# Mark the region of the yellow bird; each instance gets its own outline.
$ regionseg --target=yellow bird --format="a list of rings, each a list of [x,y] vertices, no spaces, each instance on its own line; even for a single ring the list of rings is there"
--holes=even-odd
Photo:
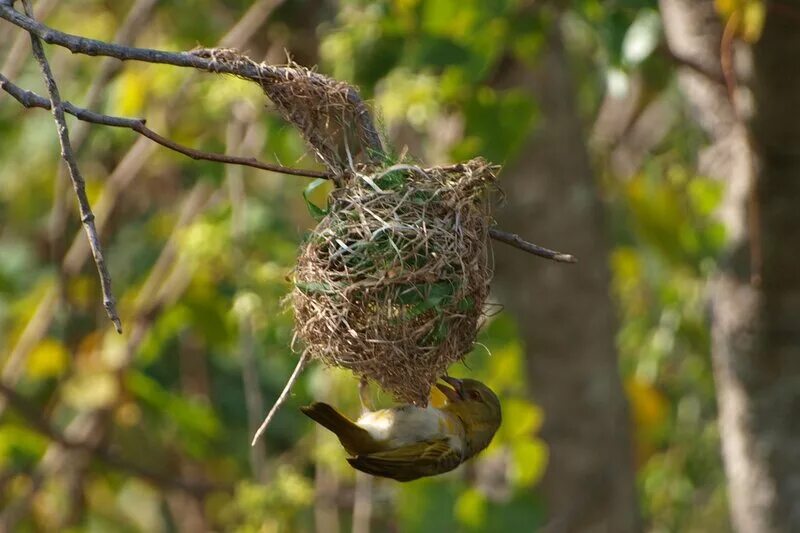
[[[448,385],[437,383],[437,387],[445,397],[437,402],[435,397],[428,407],[423,408],[408,404],[397,407],[367,412],[354,422],[329,405],[319,402],[301,408],[302,412],[337,435],[342,445],[351,456],[347,460],[354,468],[372,475],[391,478],[400,481],[409,481],[450,471],[488,446],[501,423],[501,408],[499,400],[493,391],[478,380],[443,377]]]

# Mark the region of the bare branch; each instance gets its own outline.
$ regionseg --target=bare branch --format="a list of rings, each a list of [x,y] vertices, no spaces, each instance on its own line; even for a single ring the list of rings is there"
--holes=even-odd
[[[85,182],[81,174],[71,145],[62,102],[49,64],[46,58],[40,39],[31,34],[31,39],[33,54],[40,66],[50,99],[60,144],[62,158],[68,167],[74,190],[78,199],[81,218],[100,278],[104,306],[118,333],[122,332],[121,324],[117,311],[111,285],[111,279],[105,264],[100,240],[95,227],[94,221],[95,217],[91,209],[85,189]],[[27,10],[28,3],[24,2]]]
[[[160,135],[147,127],[145,119],[117,117],[98,113],[76,106],[69,102],[62,102],[64,112],[74,116],[82,121],[114,127],[129,128],[163,146],[196,160],[204,160],[246,166],[279,173],[304,177],[330,179],[329,174],[321,171],[291,168],[280,165],[263,162],[252,157],[245,157],[201,151],[177,143]],[[0,87],[27,108],[35,108],[51,109],[50,101],[30,91],[24,90],[10,81],[0,72]]]
[[[69,181],[66,175],[67,170],[62,165],[54,184],[53,199],[48,224],[48,236],[51,260],[54,264],[62,259],[68,244],[66,233],[69,227],[67,223],[69,204],[72,196],[66,191]],[[132,45],[139,34],[149,27],[148,22],[159,0],[135,0],[113,38],[113,42],[126,45]],[[122,69],[123,64],[112,58],[105,58],[100,64],[87,91],[83,107],[87,109],[94,109],[99,105],[107,85]],[[78,156],[92,129],[92,124],[81,120],[69,131],[73,149]],[[64,294],[67,281],[67,274],[62,267],[58,272],[58,288],[60,295],[59,306],[64,299]],[[16,73],[3,67],[0,71],[12,79],[16,77]],[[37,14],[44,2],[38,1],[35,13],[35,19],[44,20]],[[96,221],[99,230],[102,234],[101,224]],[[29,37],[21,31],[21,37]],[[99,216],[95,205],[95,215]]]
[[[560,262],[569,263],[576,263],[577,259],[572,255],[559,252],[539,246],[524,240],[519,235],[507,232],[494,228],[490,228],[489,233],[492,238],[509,245],[537,256]]]
[[[258,440],[265,431],[273,418],[279,409],[285,402],[293,386],[297,380],[308,358],[308,352],[304,351],[297,364],[294,370],[277,400],[266,416],[261,425],[256,432],[250,445],[254,447]]]
[[[95,206],[97,228],[101,231],[116,203],[124,191],[137,177],[142,167],[149,158],[155,145],[147,142],[146,138],[140,137],[128,150],[105,181],[103,192]],[[7,358],[2,377],[4,383],[14,382],[18,379],[25,360],[33,347],[44,335],[54,318],[56,297],[55,288],[50,288],[39,301],[32,318],[28,323]],[[256,0],[248,9],[234,28],[230,30],[219,44],[231,47],[242,47],[257,28],[259,24],[263,24],[271,11],[264,6],[270,5],[273,9],[284,0]],[[61,268],[67,276],[75,275],[81,268],[90,252],[85,240],[77,234],[62,261]],[[188,77],[176,90],[167,104],[167,109],[180,109],[176,105],[184,96],[193,76]],[[168,122],[176,120],[179,112],[168,114]],[[11,5],[10,0],[0,0],[0,4]],[[2,402],[0,402],[0,415],[2,411]],[[37,9],[43,7],[37,3]]]
[[[4,72],[12,78],[16,77],[23,67],[30,51],[28,47],[30,42],[29,37],[25,32],[18,32],[11,45],[7,47],[8,53],[0,68],[0,71]],[[61,0],[38,0],[34,8],[34,17],[39,20],[44,20],[53,10]]]
[[[49,44],[54,44],[66,48],[72,52],[93,56],[106,56],[124,60],[136,60],[151,63],[167,64],[175,66],[196,68],[210,72],[231,74],[254,81],[262,85],[268,84],[271,77],[277,80],[284,78],[283,74],[291,69],[252,62],[218,62],[211,55],[189,52],[171,52],[113,44],[57,31],[15,10],[6,2],[0,4],[0,17],[38,37]],[[371,114],[355,88],[349,87],[347,91],[347,100],[356,112],[357,125],[367,148],[369,158],[374,162],[379,161],[384,151],[378,132],[374,125]]]

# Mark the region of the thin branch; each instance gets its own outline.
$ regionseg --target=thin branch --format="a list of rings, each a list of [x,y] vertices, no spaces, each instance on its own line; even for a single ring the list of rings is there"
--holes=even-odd
[[[119,161],[104,183],[103,191],[95,206],[97,228],[101,231],[115,205],[126,188],[136,179],[155,146],[143,137],[139,137]],[[39,301],[33,318],[26,326],[24,332],[7,358],[6,369],[10,366],[20,369],[34,345],[43,337],[53,320],[55,313],[55,291],[51,287]],[[264,10],[265,5],[278,6],[283,1],[259,0],[252,4],[239,21],[222,39],[218,46],[242,47],[252,36],[258,25],[254,21],[263,24],[270,12]],[[61,268],[67,276],[74,275],[81,269],[89,253],[86,241],[77,234],[62,261]],[[182,110],[178,104],[184,96],[194,76],[194,72],[178,87],[167,103],[167,123],[175,122]],[[12,376],[7,377],[4,369],[3,379],[5,383],[14,382],[19,378],[19,370]],[[0,4],[11,5],[10,0],[0,0]]]
[[[187,147],[162,136],[147,127],[145,119],[117,117],[98,113],[76,106],[67,101],[63,102],[63,111],[83,121],[113,127],[128,128],[165,147],[196,160],[204,160],[246,166],[279,173],[304,177],[330,179],[330,174],[320,171],[292,168],[260,161],[254,158],[207,152]],[[34,108],[51,109],[50,101],[35,93],[23,89],[12,83],[0,72],[0,87],[11,95],[26,108]]]
[[[287,399],[291,389],[297,380],[308,358],[307,353],[304,351],[297,364],[294,370],[277,400],[266,416],[261,425],[256,432],[250,445],[254,447],[258,440],[265,431],[273,418],[279,409]]]
[[[94,218],[85,189],[85,182],[80,172],[70,141],[64,111],[64,107],[60,97],[58,88],[47,60],[40,39],[31,34],[31,39],[33,54],[39,64],[50,99],[54,118],[61,148],[61,155],[68,168],[75,192],[78,200],[81,218],[100,278],[104,306],[118,333],[122,332],[121,324],[117,311],[111,285],[111,279],[105,264],[100,240],[95,227]],[[28,3],[24,2],[27,10]]]
[[[24,32],[19,32],[11,45],[7,47],[8,53],[0,69],[0,71],[7,73],[10,77],[15,78],[24,66],[25,62],[29,55],[29,36]],[[57,5],[60,0],[40,0],[35,4],[34,15],[35,19],[44,20],[50,14]]]
[[[114,468],[129,472],[158,486],[176,488],[192,494],[201,495],[218,490],[228,490],[227,487],[197,482],[192,482],[150,470],[137,464],[132,463],[112,453],[103,447],[69,437],[61,432],[40,415],[40,410],[34,407],[12,388],[0,382],[0,393],[12,408],[23,417],[26,425],[66,449],[81,450],[87,452],[94,458]]]
[[[217,61],[200,53],[186,52],[172,52],[114,44],[57,31],[15,10],[6,2],[0,2],[0,17],[38,37],[49,44],[54,44],[66,48],[72,52],[93,56],[106,56],[124,60],[136,60],[151,63],[167,64],[182,67],[190,67],[214,73],[226,73],[252,80],[260,84],[267,83],[270,76],[277,80],[283,78],[282,73],[286,71],[283,67],[244,62],[229,63]],[[350,87],[347,93],[347,100],[355,109],[358,126],[368,150],[368,157],[374,162],[379,160],[384,151],[378,132],[374,125],[371,114],[355,88]]]
[[[191,67],[212,72],[223,72],[231,74],[244,74],[239,69],[235,69],[228,65],[216,64],[213,60],[200,57],[191,53],[184,52],[176,53],[151,49],[132,47],[109,43],[62,32],[53,29],[14,9],[6,0],[0,3],[0,17],[32,34],[48,44],[53,44],[67,48],[70,52],[94,56],[105,56],[112,57],[122,60],[136,60],[151,63],[167,64],[184,67]],[[256,74],[256,68],[253,66],[248,69],[251,73]]]
[[[54,30],[14,10],[8,1],[0,1],[0,17],[36,35],[46,42],[64,47],[72,52],[95,56],[101,55],[124,60],[133,60],[195,68],[215,73],[226,73],[253,80],[261,84],[267,82],[266,77],[273,76],[279,80],[283,71],[281,67],[245,62],[228,63],[218,62],[202,53],[184,52],[177,53],[158,50],[117,45]],[[193,158],[244,165],[288,174],[329,179],[331,175],[319,172],[291,169],[266,164],[253,159],[205,153],[178,145],[146,128],[143,120],[125,119],[100,115],[83,110],[81,120],[99,119],[98,123],[133,129],[160,144]],[[348,100],[357,112],[358,125],[371,160],[377,159],[383,152],[383,147],[369,111],[355,89],[351,88],[347,95]],[[563,262],[577,262],[572,255],[555,252],[528,242],[516,235],[492,228],[490,237],[535,255]]]
[[[48,234],[51,262],[60,263],[68,244],[66,236],[69,204],[71,198],[67,191],[68,181],[65,168],[61,166],[54,184],[53,199],[48,222]],[[158,0],[135,0],[113,38],[113,42],[126,45],[132,45],[140,33],[146,30]],[[108,83],[122,70],[123,63],[111,58],[105,58],[100,64],[87,91],[83,106],[87,109],[94,109],[99,105]],[[80,121],[69,131],[73,149],[78,156],[92,129],[92,123]],[[63,268],[59,268],[58,273],[59,306],[65,301],[65,288],[67,284],[67,275]],[[13,79],[17,74],[10,74],[3,67],[0,71]],[[36,19],[43,20],[42,16],[35,15]]]
[[[145,126],[145,120],[110,116],[97,113],[75,106],[69,102],[63,102],[64,111],[84,121],[115,127],[129,128],[163,146],[194,159],[241,165],[291,175],[326,179],[330,179],[330,174],[324,172],[304,169],[297,169],[263,162],[251,157],[245,157],[199,151],[176,143],[156,133]],[[500,241],[532,254],[560,262],[573,263],[578,261],[574,256],[550,250],[526,241],[517,235],[494,228],[489,233],[493,239]],[[22,89],[11,82],[0,72],[0,87],[11,95],[24,106],[28,108],[37,107],[45,109],[51,109],[49,101],[33,92]]]
[[[548,249],[534,244],[522,239],[519,235],[507,232],[494,228],[490,228],[489,235],[494,239],[519,249],[537,256],[553,260],[558,262],[571,263],[577,263],[575,256]]]
[[[195,159],[242,165],[285,174],[317,178],[330,179],[330,174],[319,171],[293,168],[262,162],[254,158],[204,152],[180,145],[154,132],[145,126],[145,120],[110,116],[97,113],[75,106],[69,102],[63,102],[64,111],[84,121],[115,127],[129,128],[137,132],[161,145]],[[578,260],[572,255],[551,250],[526,241],[518,235],[503,231],[492,227],[489,233],[492,238],[532,254],[560,262],[574,263]],[[22,89],[11,82],[0,72],[0,87],[10,94],[24,106],[30,108],[35,107],[50,109],[50,102],[35,93]]]
[[[271,76],[276,80],[283,79],[287,69],[279,66],[266,65],[253,62],[220,62],[205,53],[207,49],[185,52],[173,52],[120,45],[88,38],[55,30],[17,11],[6,2],[0,1],[0,17],[36,36],[46,43],[61,46],[74,53],[92,56],[105,56],[123,60],[132,60],[158,64],[166,64],[181,67],[189,67],[213,73],[231,74],[263,84],[268,82]],[[361,99],[354,89],[347,97],[355,105]]]

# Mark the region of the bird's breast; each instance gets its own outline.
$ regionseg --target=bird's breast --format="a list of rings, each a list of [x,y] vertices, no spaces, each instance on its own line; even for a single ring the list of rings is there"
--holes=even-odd
[[[458,449],[463,448],[464,434],[463,426],[457,417],[444,411],[432,407],[422,408],[409,405],[396,408],[380,410],[366,413],[358,419],[357,424],[369,432],[374,439],[386,443],[388,448],[393,448],[424,441],[446,438],[450,439],[450,445]]]

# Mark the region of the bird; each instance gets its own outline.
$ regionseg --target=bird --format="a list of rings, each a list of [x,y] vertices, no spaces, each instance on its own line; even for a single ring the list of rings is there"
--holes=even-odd
[[[346,459],[352,467],[368,474],[406,482],[451,471],[487,447],[501,424],[501,406],[497,395],[486,385],[474,379],[458,379],[445,376],[432,392],[431,402],[425,407],[407,404],[391,408],[365,412],[355,422],[326,403],[316,402],[300,408],[304,414],[335,434],[350,457]],[[435,394],[437,388],[442,394]]]

